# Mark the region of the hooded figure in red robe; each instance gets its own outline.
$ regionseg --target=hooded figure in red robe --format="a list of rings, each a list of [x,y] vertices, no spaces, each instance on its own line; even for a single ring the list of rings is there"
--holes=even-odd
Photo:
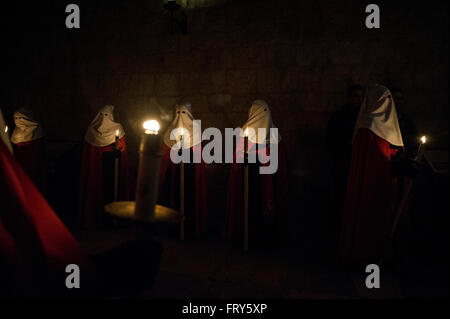
[[[42,127],[30,110],[24,109],[14,112],[14,119],[15,127],[11,136],[11,142],[14,143],[14,154],[17,161],[41,192],[45,191],[45,175],[46,171],[45,166],[45,152]]]
[[[80,175],[80,198],[79,221],[80,225],[85,228],[93,228],[101,225],[104,216],[104,212],[103,208],[106,203],[113,201],[114,187],[114,162],[117,157],[119,161],[118,196],[118,200],[129,200],[128,164],[125,134],[121,124],[114,121],[114,106],[110,105],[105,105],[98,113],[94,119],[90,124],[86,133],[82,156],[81,170]]]
[[[61,293],[70,291],[65,287],[65,280],[68,275],[65,271],[67,265],[74,264],[79,265],[81,273],[85,273],[87,265],[87,256],[65,226],[57,216],[22,168],[12,156],[11,148],[5,134],[3,117],[0,111],[0,161],[0,199],[2,207],[0,211],[0,280],[0,295],[13,296],[40,296],[47,294],[61,297]]]
[[[356,123],[353,140],[353,149],[347,191],[343,222],[341,231],[340,250],[343,263],[349,265],[354,265],[362,263],[378,262],[382,256],[388,244],[390,232],[393,224],[398,197],[401,193],[395,168],[396,158],[403,154],[403,142],[393,98],[391,93],[387,88],[377,84],[367,92]]]
[[[184,163],[185,199],[185,224],[187,237],[192,232],[197,238],[206,233],[208,224],[207,196],[205,164],[201,159],[202,146],[201,143],[201,130],[194,121],[190,102],[185,102],[176,106],[175,112],[175,116],[165,133],[163,141],[163,154],[160,171],[160,177],[158,203],[159,204],[178,209],[180,208],[180,164],[173,163],[170,157],[171,150],[179,152],[189,150],[190,163]],[[200,159],[200,163],[194,163],[194,157]],[[183,136],[182,143],[179,139]]]
[[[256,156],[256,163],[249,163],[249,245],[254,247],[258,241],[264,246],[277,242],[282,231],[283,219],[287,217],[284,209],[288,188],[287,167],[285,153],[279,134],[275,131],[276,127],[273,123],[269,107],[265,101],[256,100],[250,108],[247,122],[243,126],[235,151],[229,179],[225,218],[225,238],[232,239],[235,244],[240,245],[243,239],[244,229],[243,167],[244,149],[244,136],[248,135],[248,157]],[[270,162],[262,164],[259,160],[259,152],[268,156],[274,151],[278,151],[278,170],[272,174],[260,174],[260,166],[269,166]],[[259,134],[258,129],[265,129],[264,134]]]

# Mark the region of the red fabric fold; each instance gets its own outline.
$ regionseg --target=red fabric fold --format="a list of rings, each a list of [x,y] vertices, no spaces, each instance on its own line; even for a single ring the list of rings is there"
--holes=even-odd
[[[2,141],[0,141],[0,195],[2,206],[0,214],[0,261],[17,271],[25,287],[32,287],[34,283],[46,276],[65,276],[65,267],[69,264],[76,264],[81,267],[87,264],[87,257],[80,246],[43,197],[21,167],[12,156]],[[64,280],[60,285],[64,286]],[[45,289],[41,287],[37,289]]]

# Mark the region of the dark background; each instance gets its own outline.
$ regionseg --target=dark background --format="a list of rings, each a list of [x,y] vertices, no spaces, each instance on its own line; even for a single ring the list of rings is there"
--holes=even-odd
[[[179,0],[187,20],[187,35],[176,28],[174,34],[169,34],[169,13],[163,9],[161,0],[107,1],[74,1],[81,8],[81,29],[67,29],[65,7],[72,1],[7,2],[1,3],[1,66],[2,80],[0,104],[9,126],[13,128],[12,113],[19,107],[27,106],[39,112],[47,137],[50,184],[47,197],[63,220],[70,224],[74,216],[78,190],[80,146],[87,126],[99,108],[105,104],[116,105],[116,118],[125,127],[133,181],[136,173],[140,126],[146,115],[159,113],[161,109],[170,112],[175,103],[185,100],[191,101],[195,117],[202,120],[203,128],[212,126],[220,128],[242,126],[253,99],[265,99],[270,105],[275,124],[279,127],[283,142],[288,152],[291,186],[292,209],[299,217],[291,230],[293,239],[303,236],[300,247],[320,253],[320,241],[327,232],[327,222],[330,212],[330,162],[325,143],[325,128],[331,113],[345,103],[345,91],[350,84],[359,83],[365,86],[376,82],[403,88],[407,111],[413,118],[419,131],[431,137],[429,148],[448,149],[448,1],[409,2],[405,1],[378,1],[381,11],[381,29],[367,29],[364,24],[366,3],[358,1],[238,0]],[[430,246],[437,249],[436,255],[441,256],[444,239],[448,239],[446,216],[448,183],[440,181],[432,185],[429,179],[424,186],[430,192],[416,206],[424,252]],[[208,180],[211,223],[221,224],[226,192],[229,164],[208,164]]]

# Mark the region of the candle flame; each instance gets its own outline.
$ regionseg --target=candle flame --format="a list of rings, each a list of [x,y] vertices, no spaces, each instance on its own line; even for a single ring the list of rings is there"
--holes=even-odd
[[[9,132],[8,131],[8,126],[5,126],[5,133]]]
[[[116,137],[119,137],[119,130],[117,128],[116,133]]]
[[[246,128],[246,130],[244,132],[245,137],[248,137],[248,128]]]
[[[420,139],[423,145],[424,144],[428,141],[427,140],[426,136],[422,136]]]
[[[160,125],[158,121],[154,120],[144,121],[143,125],[146,134],[158,134],[159,128],[160,130]]]

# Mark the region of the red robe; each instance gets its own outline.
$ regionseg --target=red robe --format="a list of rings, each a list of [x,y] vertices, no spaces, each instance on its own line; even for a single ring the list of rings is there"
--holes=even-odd
[[[14,151],[14,155],[17,161],[22,167],[23,169],[38,188],[41,192],[45,190],[45,158],[44,143],[43,138],[34,140],[15,144]]]
[[[13,157],[4,143],[0,140],[0,198],[2,206],[0,210],[0,264],[3,274],[0,274],[0,283],[3,277],[10,282],[5,285],[0,285],[0,291],[9,287],[8,291],[14,294],[39,294],[57,287],[67,291],[64,282],[66,276],[65,267],[69,264],[77,264],[83,273],[83,268],[87,263],[87,256],[65,226],[58,217],[21,167]]]
[[[83,149],[80,177],[80,206],[78,219],[79,223],[82,227],[91,229],[100,225],[104,211],[103,207],[107,203],[104,203],[103,188],[103,153],[114,151],[114,144],[103,147],[97,147],[90,144],[85,141]],[[126,141],[124,136],[119,141],[120,154],[119,175],[119,189],[118,200],[126,201],[130,199],[130,194],[128,170],[128,165]]]
[[[287,199],[288,188],[287,165],[284,149],[281,143],[278,146],[278,169],[276,173],[272,174],[258,174],[261,198],[249,198],[249,202],[256,201],[262,201],[263,216],[269,216],[276,223],[280,225],[282,218],[286,217],[283,209]],[[236,163],[236,153],[243,157],[244,141],[242,137],[238,142],[234,156],[234,160],[231,169],[229,181],[225,217],[225,221],[224,236],[228,239],[240,240],[243,236],[244,219],[243,178],[243,163]],[[264,145],[258,145],[258,150],[256,150],[256,145],[249,141],[248,146],[249,153],[256,152],[256,157],[258,160],[258,152],[264,152],[269,155],[270,150]],[[268,166],[269,163],[261,165]],[[250,180],[249,184],[254,182]],[[253,221],[249,220],[249,224]]]
[[[208,220],[207,196],[205,163],[203,161],[200,163],[185,164],[185,216],[193,215],[194,231],[196,236],[199,237],[207,232]],[[164,205],[174,208],[179,209],[179,188],[180,190],[179,169],[180,165],[172,162],[170,158],[170,149],[165,143],[163,146],[163,156],[161,161],[158,203]],[[190,151],[195,152],[201,159],[201,147],[193,146]],[[187,174],[187,169],[193,165],[193,180],[189,180]],[[193,201],[189,202],[190,198]]]
[[[390,157],[396,154],[397,149],[391,149],[389,142],[379,137],[368,129],[363,128],[358,130],[353,143],[353,150],[347,188],[347,192],[340,244],[341,258],[345,264],[351,264],[355,262],[378,262],[387,246],[391,229],[394,221],[398,190],[396,178],[391,177],[391,168]]]

